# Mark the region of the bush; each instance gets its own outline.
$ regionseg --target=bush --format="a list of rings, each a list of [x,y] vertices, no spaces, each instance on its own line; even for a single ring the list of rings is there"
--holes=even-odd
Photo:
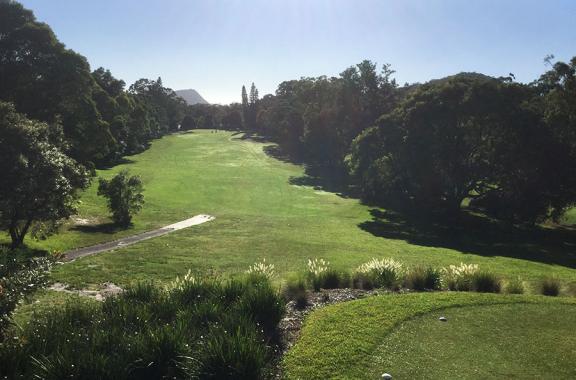
[[[308,298],[306,286],[306,281],[300,277],[292,278],[287,281],[283,289],[282,293],[284,298],[288,301],[295,301],[295,308],[301,309],[305,308],[308,304]]]
[[[203,347],[197,362],[193,362],[190,373],[193,378],[210,379],[261,379],[265,377],[265,371],[268,364],[270,354],[260,342],[258,333],[250,323],[246,321],[236,322],[230,326],[213,328],[210,335],[202,343]]]
[[[472,290],[477,292],[486,293],[499,293],[501,290],[501,282],[499,278],[491,272],[485,271],[479,271],[473,274],[471,284],[472,282]]]
[[[30,258],[26,251],[12,251],[2,248],[0,251],[0,343],[4,338],[5,331],[11,323],[10,318],[14,310],[22,298],[40,288],[46,284],[48,279],[48,273],[53,263],[49,258],[40,257]]]
[[[539,285],[540,291],[541,294],[547,296],[558,296],[560,292],[561,286],[561,285],[560,281],[556,278],[552,277],[549,277],[542,280],[541,281]]]
[[[519,278],[513,278],[515,279],[508,280],[505,287],[505,292],[508,294],[523,294],[525,290],[524,285],[521,279]]]
[[[406,276],[405,283],[406,287],[410,289],[421,291],[426,290],[436,290],[440,289],[441,285],[440,280],[440,272],[436,269],[429,267],[417,266],[408,272]]]
[[[458,266],[452,265],[441,270],[442,275],[441,276],[442,285],[447,289],[453,291],[469,291],[473,290],[473,280],[474,276],[479,270],[478,266],[474,264],[466,264],[462,263]]]
[[[272,338],[284,311],[284,303],[268,281],[251,282],[248,278],[226,282],[193,277],[189,273],[163,289],[150,283],[137,284],[118,296],[109,298],[104,303],[88,303],[75,300],[60,308],[34,315],[30,323],[23,327],[21,332],[10,330],[11,336],[0,347],[0,378],[89,379],[155,379],[220,378],[257,379],[265,377],[272,358]]]
[[[285,305],[278,293],[274,290],[269,282],[263,282],[253,286],[247,287],[246,291],[239,300],[237,304],[237,310],[239,314],[248,317],[253,321],[261,328],[263,333],[269,337],[272,337],[278,324],[285,312]]]
[[[379,288],[398,289],[403,282],[404,272],[402,264],[392,259],[372,259],[372,260],[358,267],[354,275],[353,282],[356,286],[364,289]]]
[[[139,176],[130,176],[128,170],[123,170],[110,180],[99,178],[98,195],[107,198],[108,207],[112,214],[112,218],[117,224],[125,226],[129,225],[133,216],[141,210],[144,203],[144,197],[142,193],[143,189],[142,181]]]

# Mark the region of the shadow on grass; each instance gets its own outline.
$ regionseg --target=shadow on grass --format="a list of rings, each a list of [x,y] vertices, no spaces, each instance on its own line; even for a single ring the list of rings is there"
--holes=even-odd
[[[89,225],[91,224],[83,225],[76,225],[69,230],[77,231],[85,233],[101,233],[112,234],[121,231],[127,230],[132,228],[132,225],[124,226],[126,225],[120,225],[116,223],[112,222],[105,223],[97,224]]]
[[[109,170],[114,168],[119,165],[126,165],[133,164],[136,162],[135,161],[125,157],[122,158],[117,160],[112,163],[100,165],[98,167],[99,170]]]
[[[498,256],[514,258],[536,262],[559,265],[571,268],[576,268],[576,235],[573,229],[560,227],[552,228],[539,227],[525,228],[467,213],[463,213],[458,220],[448,223],[433,219],[420,216],[411,216],[404,213],[371,209],[372,220],[358,224],[360,228],[378,237],[403,240],[415,245],[453,249],[468,253],[489,257]]]

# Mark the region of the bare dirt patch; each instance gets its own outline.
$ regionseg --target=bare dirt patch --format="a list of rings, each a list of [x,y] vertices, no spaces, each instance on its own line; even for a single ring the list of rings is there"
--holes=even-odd
[[[72,294],[89,297],[99,301],[104,301],[107,297],[115,296],[123,292],[124,290],[115,284],[110,282],[105,283],[101,284],[99,290],[82,290],[70,289],[67,284],[59,283],[55,283],[51,285],[48,289],[50,290]]]

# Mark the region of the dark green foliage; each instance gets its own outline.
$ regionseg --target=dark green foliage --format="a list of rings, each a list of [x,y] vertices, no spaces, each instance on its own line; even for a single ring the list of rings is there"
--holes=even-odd
[[[558,296],[560,293],[561,285],[560,281],[556,278],[552,277],[547,277],[549,278],[542,279],[539,284],[539,290],[542,295],[549,296]]]
[[[265,371],[270,355],[265,346],[261,342],[261,338],[251,326],[249,322],[239,320],[232,324],[228,324],[213,327],[210,334],[202,342],[204,348],[196,366],[192,366],[191,372],[194,378],[207,379],[261,379],[265,377]]]
[[[89,183],[88,174],[84,167],[62,152],[66,149],[66,145],[62,140],[60,125],[50,125],[31,120],[16,112],[13,104],[0,102],[0,184],[0,229],[9,231],[13,248],[22,245],[26,235],[34,223],[52,223],[69,217],[76,212],[76,201],[78,197],[78,191],[87,187]]]
[[[0,344],[3,340],[5,331],[11,324],[10,316],[22,298],[42,287],[47,283],[48,277],[48,273],[52,265],[52,261],[48,258],[42,257],[30,257],[29,251],[21,250],[10,250],[6,247],[0,246]]]
[[[417,267],[411,269],[407,274],[405,280],[405,285],[407,288],[419,291],[428,290],[439,290],[441,286],[440,279],[440,273],[436,268],[430,267],[417,266]]]
[[[368,275],[370,274],[355,272],[353,275],[352,282],[352,286],[357,289],[370,290],[376,288],[376,284],[375,284],[373,276]]]
[[[123,170],[110,180],[100,178],[98,190],[98,194],[107,198],[108,206],[113,215],[113,219],[117,224],[126,226],[130,224],[133,215],[140,211],[144,203],[144,197],[142,193],[143,189],[142,182],[139,176],[129,176],[128,170]]]
[[[331,289],[346,288],[350,286],[351,279],[349,274],[345,272],[340,271],[330,268],[316,275],[309,272],[309,281],[314,291],[318,291],[321,289]]]
[[[271,337],[274,333],[276,327],[280,321],[285,311],[285,305],[279,297],[277,293],[273,288],[269,281],[266,280],[252,285],[246,288],[244,293],[237,303],[237,309],[240,315],[247,316],[257,324],[264,334]]]
[[[61,121],[71,157],[83,163],[94,162],[98,164],[109,164],[124,155],[141,151],[151,139],[176,129],[182,119],[186,105],[171,89],[163,87],[161,81],[140,80],[131,87],[131,94],[124,91],[125,83],[113,77],[109,70],[100,68],[91,73],[86,58],[65,47],[56,37],[48,25],[36,21],[33,14],[14,1],[1,1],[0,9],[0,99],[14,103],[17,110],[34,119],[50,123]]]
[[[77,300],[57,309],[34,315],[30,323],[21,332],[13,331],[14,336],[7,339],[5,345],[0,346],[0,377],[16,378],[79,379],[159,379],[163,378],[178,379],[202,378],[261,379],[266,377],[272,356],[271,338],[283,312],[283,302],[267,281],[234,280],[223,282],[212,280],[196,280],[188,276],[167,290],[146,282],[129,288],[120,296],[107,299],[103,304],[85,303]]]
[[[574,108],[566,99],[574,97],[574,67],[558,65],[554,73],[541,80],[540,88],[511,82],[508,78],[493,78],[478,74],[464,73],[431,82],[418,87],[390,113],[380,118],[376,126],[366,130],[355,139],[351,147],[352,153],[348,162],[352,173],[358,181],[366,200],[404,206],[418,211],[451,216],[457,215],[465,198],[471,199],[470,207],[500,218],[528,224],[540,222],[550,216],[557,217],[576,200],[574,154],[575,140],[567,127]],[[549,90],[560,86],[565,86],[561,89]],[[560,110],[560,115],[551,113]]]
[[[472,290],[477,292],[486,293],[500,293],[501,289],[501,280],[494,274],[488,271],[479,271],[473,275],[472,280]]]
[[[305,308],[308,304],[307,288],[305,279],[301,277],[294,278],[288,279],[283,289],[282,293],[284,297],[287,301],[295,301],[295,308],[301,309]]]

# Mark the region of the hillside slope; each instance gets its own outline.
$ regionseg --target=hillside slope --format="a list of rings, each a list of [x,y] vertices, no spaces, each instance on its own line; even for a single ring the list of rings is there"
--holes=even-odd
[[[187,104],[191,105],[198,104],[209,104],[196,90],[192,89],[185,89],[183,90],[179,90],[175,91],[178,96],[185,100]]]

